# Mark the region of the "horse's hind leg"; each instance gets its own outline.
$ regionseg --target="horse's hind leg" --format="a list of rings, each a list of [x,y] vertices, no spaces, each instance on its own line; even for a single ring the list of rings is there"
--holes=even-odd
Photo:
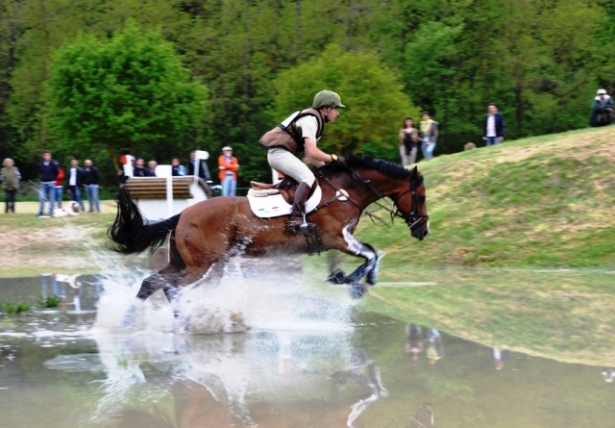
[[[176,267],[170,264],[168,266],[156,273],[144,279],[136,296],[140,302],[144,302],[146,300],[157,291],[166,287],[174,287],[174,284],[177,282],[180,272]],[[137,310],[137,305],[133,303],[124,317],[123,326],[129,326],[134,324]]]

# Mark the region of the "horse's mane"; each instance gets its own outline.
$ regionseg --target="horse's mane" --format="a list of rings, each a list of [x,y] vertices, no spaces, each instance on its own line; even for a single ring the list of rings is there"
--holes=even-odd
[[[350,156],[345,158],[348,166],[352,169],[366,169],[378,171],[393,179],[403,179],[412,177],[413,171],[396,164],[369,156]],[[324,166],[319,169],[327,176],[333,175],[339,173],[344,172],[345,168],[338,163],[334,162]]]

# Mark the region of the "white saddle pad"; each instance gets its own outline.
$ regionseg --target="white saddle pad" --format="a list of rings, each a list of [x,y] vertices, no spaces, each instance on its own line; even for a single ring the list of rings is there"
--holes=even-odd
[[[290,215],[292,208],[292,206],[286,202],[280,193],[274,194],[267,196],[255,196],[250,189],[247,195],[252,211],[257,217],[264,218],[269,218]],[[318,185],[306,203],[306,212],[308,213],[313,211],[320,204],[322,197],[322,190]]]

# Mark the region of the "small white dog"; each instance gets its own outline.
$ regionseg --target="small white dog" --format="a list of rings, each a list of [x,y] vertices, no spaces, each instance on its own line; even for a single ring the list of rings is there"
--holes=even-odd
[[[60,282],[68,284],[71,288],[77,289],[82,287],[81,274],[72,274],[74,275],[60,274],[45,273],[40,275],[44,277],[52,277],[57,281],[55,282]]]
[[[55,208],[52,217],[56,218],[68,216],[75,216],[80,215],[79,208],[79,204],[75,201],[71,201],[66,205],[69,205],[65,208]]]

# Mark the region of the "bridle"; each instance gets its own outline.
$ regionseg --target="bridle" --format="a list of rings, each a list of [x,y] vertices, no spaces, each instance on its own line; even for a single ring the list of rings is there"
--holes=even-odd
[[[364,212],[375,224],[378,219],[383,225],[392,225],[396,217],[402,218],[406,223],[410,230],[414,231],[418,228],[421,221],[429,219],[428,215],[416,212],[420,203],[421,196],[417,194],[417,189],[423,184],[424,180],[421,175],[413,174],[409,184],[409,189],[400,194],[397,200],[399,201],[406,193],[411,193],[411,211],[409,217],[405,217],[400,211],[395,201],[392,208],[387,207],[378,201],[386,196],[372,186],[370,180],[365,179],[350,167],[345,166],[345,170],[354,180],[364,184],[373,193],[379,198],[374,203],[379,207],[390,212],[390,221],[386,222],[381,219],[376,215],[362,208],[353,200],[349,196],[347,200],[354,204],[359,210]],[[323,174],[319,177],[322,178],[338,192],[341,191]],[[337,200],[337,196],[332,199],[325,202],[321,208],[324,207]]]
[[[424,182],[423,176],[417,174],[413,174],[410,183],[409,189],[399,195],[398,200],[400,200],[406,193],[411,193],[411,209],[410,216],[406,218],[399,212],[399,208],[396,203],[394,205],[395,211],[391,210],[391,218],[398,217],[402,217],[411,231],[415,231],[423,220],[427,221],[430,217],[426,214],[421,214],[416,211],[420,203],[425,203],[424,196],[418,195],[417,190]]]

